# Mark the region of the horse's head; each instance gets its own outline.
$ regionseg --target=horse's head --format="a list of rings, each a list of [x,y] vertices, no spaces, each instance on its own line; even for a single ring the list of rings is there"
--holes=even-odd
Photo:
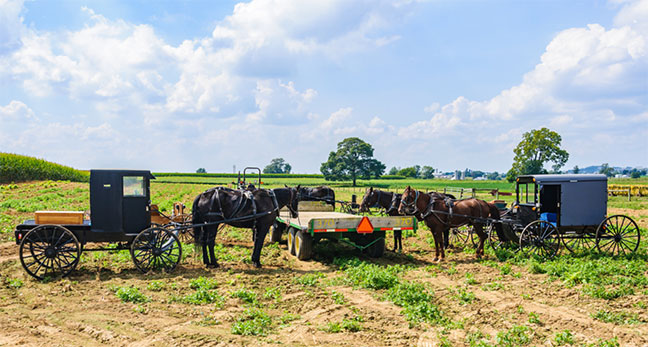
[[[373,189],[373,187],[369,187],[366,191],[361,202],[359,212],[369,212],[369,208],[377,205],[378,201],[378,194]]]
[[[417,206],[419,195],[419,191],[413,189],[408,185],[405,190],[402,194],[400,204],[398,210],[399,214],[412,215],[418,212],[418,208]]]
[[[391,200],[390,205],[386,212],[389,214],[391,211],[396,210],[398,213],[398,210],[400,206],[401,200],[401,194],[395,193],[394,193]]]

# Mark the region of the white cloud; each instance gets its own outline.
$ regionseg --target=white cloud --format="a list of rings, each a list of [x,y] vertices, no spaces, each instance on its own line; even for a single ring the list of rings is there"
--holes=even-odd
[[[20,15],[23,9],[23,0],[0,0],[0,55],[13,50],[20,46],[20,37],[24,29],[22,16]]]
[[[322,129],[329,130],[333,129],[346,123],[350,119],[353,109],[350,107],[346,107],[338,110],[332,113],[329,118],[328,118],[321,123],[320,126]]]
[[[0,106],[0,120],[25,120],[34,118],[34,112],[27,105],[20,101],[13,100],[6,106]]]

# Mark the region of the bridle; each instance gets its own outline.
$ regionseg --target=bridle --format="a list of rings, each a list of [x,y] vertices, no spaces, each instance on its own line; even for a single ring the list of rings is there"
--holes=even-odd
[[[420,194],[418,190],[414,190],[415,192],[415,197],[412,202],[407,202],[405,198],[407,198],[405,196],[401,196],[401,204],[408,208],[414,207],[414,211],[410,214],[415,214],[419,212],[419,210],[417,204],[416,204],[419,198],[419,194]],[[409,197],[409,194],[406,196]]]
[[[289,188],[290,194],[290,200],[287,206],[290,212],[291,212],[291,216],[295,216],[294,218],[298,217],[299,213],[298,212],[298,208],[297,210],[293,209],[292,204],[294,200],[295,199],[300,200],[300,194],[298,190],[294,188]]]

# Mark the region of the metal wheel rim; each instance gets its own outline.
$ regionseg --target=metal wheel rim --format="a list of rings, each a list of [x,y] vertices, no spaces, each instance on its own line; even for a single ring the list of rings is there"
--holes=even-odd
[[[580,250],[586,250],[588,251],[594,249],[596,246],[596,234],[591,232],[584,232],[581,234],[574,232],[568,232],[562,235],[563,243],[566,249],[572,253],[574,253]]]
[[[295,251],[296,255],[299,255],[301,250],[301,246],[302,241],[300,237],[298,236],[296,236],[295,239]]]
[[[67,276],[75,268],[79,261],[81,252],[79,243],[75,235],[67,229],[63,227],[54,225],[41,225],[29,231],[22,240],[19,249],[19,255],[22,266],[30,276],[41,280],[47,277]]]
[[[471,235],[469,234],[471,233],[470,229],[465,227],[452,228],[450,229],[449,242],[451,244],[460,243],[464,245],[468,244],[468,240]]]
[[[153,269],[160,269],[166,271],[170,271],[174,269],[181,260],[182,250],[179,240],[175,234],[163,228],[150,228],[140,233],[133,241],[131,248],[131,254],[133,261],[138,269],[145,273]]]
[[[488,233],[488,241],[490,246],[495,250],[501,248],[502,243],[499,239],[499,237],[494,229],[495,228],[490,228],[490,230]]]
[[[520,236],[520,249],[524,251],[526,254],[539,256],[543,258],[552,258],[558,253],[560,245],[560,239],[557,228],[549,223],[542,221],[535,221],[526,226]]]
[[[289,231],[288,234],[288,249],[290,253],[293,253],[294,249],[294,235],[292,231]]]
[[[635,252],[638,248],[640,241],[640,232],[636,223],[632,218],[622,215],[615,215],[607,218],[602,222],[597,229],[596,238],[596,246],[599,251],[605,253],[610,253],[613,255],[627,254]],[[621,237],[617,241],[615,237]],[[618,220],[622,220],[620,224]]]

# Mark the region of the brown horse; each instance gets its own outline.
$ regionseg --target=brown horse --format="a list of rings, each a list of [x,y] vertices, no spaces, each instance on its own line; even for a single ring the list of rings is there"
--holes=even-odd
[[[472,198],[455,201],[437,193],[426,193],[415,190],[408,186],[402,194],[399,209],[399,213],[416,216],[419,221],[424,221],[431,231],[435,241],[435,261],[444,260],[445,256],[442,233],[450,228],[466,225],[472,225],[480,240],[476,253],[478,260],[483,254],[484,243],[487,236],[483,229],[489,217],[496,220],[500,219],[499,211],[495,205],[482,200]],[[502,227],[500,223],[492,223],[499,234]]]

